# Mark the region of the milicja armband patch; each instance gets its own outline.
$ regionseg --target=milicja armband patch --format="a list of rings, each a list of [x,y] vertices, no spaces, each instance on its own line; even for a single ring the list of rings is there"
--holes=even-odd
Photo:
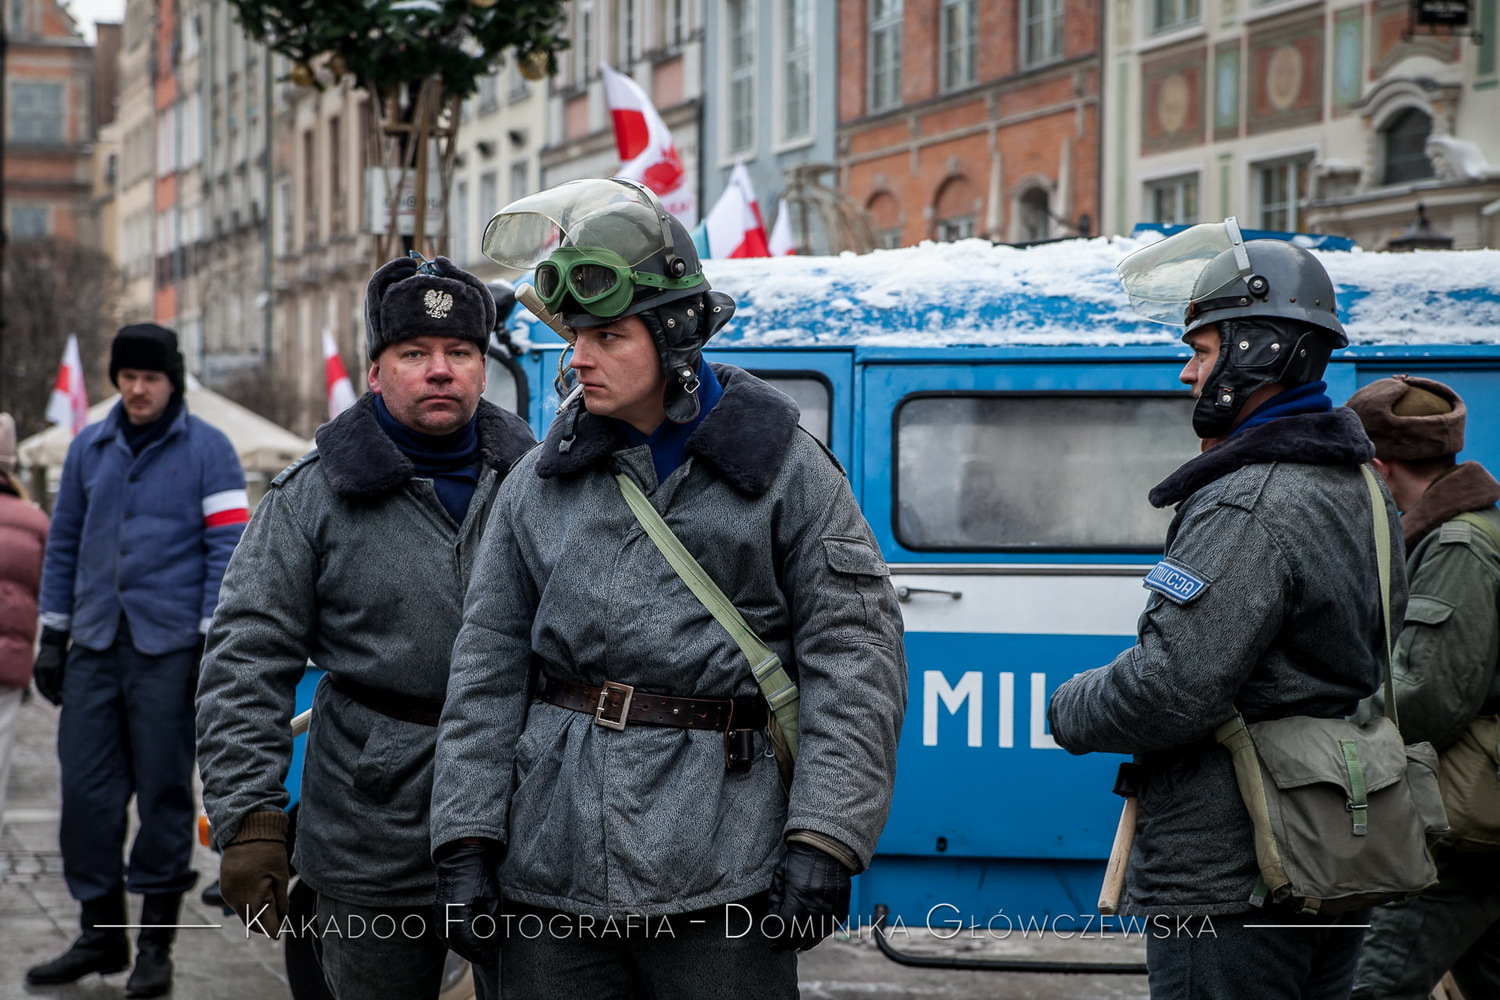
[[[1143,586],[1157,591],[1176,603],[1184,605],[1199,597],[1209,586],[1211,581],[1202,574],[1178,564],[1162,559],[1143,579]]]

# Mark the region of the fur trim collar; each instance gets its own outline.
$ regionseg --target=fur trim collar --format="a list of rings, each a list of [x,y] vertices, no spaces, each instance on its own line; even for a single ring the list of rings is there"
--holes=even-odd
[[[1345,406],[1327,412],[1288,416],[1246,429],[1184,464],[1150,491],[1149,498],[1152,505],[1159,508],[1179,503],[1209,484],[1247,465],[1279,462],[1322,465],[1359,465],[1373,457],[1374,449],[1364,432],[1358,417]]]
[[[798,424],[799,412],[795,403],[783,393],[739,368],[714,363],[711,368],[723,387],[723,396],[688,439],[686,451],[711,465],[725,481],[739,491],[754,496],[762,495],[770,486],[783,463]],[[568,452],[558,451],[570,414],[559,417],[549,429],[535,470],[540,477],[547,478],[570,474],[603,463],[627,444],[617,422],[581,411],[576,420],[575,438]]]
[[[1480,510],[1495,505],[1500,499],[1500,484],[1479,462],[1469,461],[1458,465],[1431,484],[1410,511],[1403,513],[1402,531],[1408,553],[1428,534],[1461,513]]]
[[[379,426],[374,409],[375,395],[367,391],[354,405],[331,421],[319,427],[315,435],[320,460],[336,493],[351,498],[379,496],[399,488],[413,476],[413,465]],[[481,399],[479,404],[477,429],[483,461],[503,476],[515,459],[535,445],[529,426],[518,416]]]

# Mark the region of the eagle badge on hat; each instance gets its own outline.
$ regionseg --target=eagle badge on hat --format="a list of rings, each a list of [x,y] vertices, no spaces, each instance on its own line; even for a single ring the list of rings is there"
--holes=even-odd
[[[429,289],[426,293],[424,299],[424,305],[428,315],[437,319],[445,319],[448,315],[454,304],[453,294],[435,289]]]

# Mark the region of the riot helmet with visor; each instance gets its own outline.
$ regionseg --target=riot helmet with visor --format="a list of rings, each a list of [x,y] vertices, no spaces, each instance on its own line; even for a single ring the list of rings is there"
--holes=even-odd
[[[1192,415],[1194,430],[1202,438],[1223,437],[1233,428],[1246,402],[1257,389],[1274,382],[1291,388],[1319,380],[1334,349],[1347,346],[1347,336],[1338,318],[1334,286],[1320,262],[1307,250],[1278,239],[1243,240],[1235,218],[1219,223],[1197,225],[1127,256],[1118,266],[1123,285],[1135,310],[1150,321],[1184,325],[1183,340],[1213,323],[1220,337],[1219,354]]]

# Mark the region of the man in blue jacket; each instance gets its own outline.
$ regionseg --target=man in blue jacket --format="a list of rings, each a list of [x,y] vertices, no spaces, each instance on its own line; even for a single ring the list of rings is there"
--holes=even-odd
[[[150,323],[124,326],[111,344],[110,376],[121,396],[109,416],[78,433],[65,460],[44,562],[41,603],[43,634],[34,674],[38,693],[62,708],[58,739],[62,788],[60,842],[68,891],[82,904],[81,936],[58,958],[27,970],[28,985],[71,983],[90,973],[116,973],[131,966],[125,915],[125,890],[144,894],[136,964],[126,985],[126,997],[159,997],[171,987],[170,952],[182,897],[197,878],[190,865],[194,826],[194,696],[205,634],[228,561],[249,516],[244,476],[234,449],[223,433],[185,411],[184,364],[174,331]],[[139,827],[127,862],[122,858],[131,795],[136,798]]]

